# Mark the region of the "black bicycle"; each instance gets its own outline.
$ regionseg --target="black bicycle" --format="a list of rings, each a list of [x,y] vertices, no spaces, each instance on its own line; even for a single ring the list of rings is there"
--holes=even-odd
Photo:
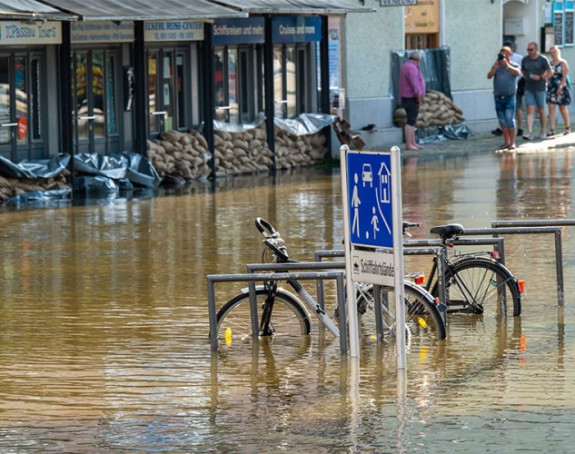
[[[339,330],[336,324],[296,279],[291,279],[286,281],[293,292],[278,285],[278,281],[268,281],[256,287],[259,330],[259,337],[295,338],[310,334],[312,327],[310,313],[314,313],[322,325],[328,328],[335,336],[339,336]],[[407,338],[444,339],[446,335],[445,325],[432,297],[425,289],[406,281],[404,294],[406,313],[405,333]],[[241,293],[231,299],[217,313],[218,336],[223,345],[231,345],[234,341],[248,341],[252,335],[249,295],[248,289],[243,289]],[[257,218],[254,223],[264,237],[265,248],[262,261],[279,263],[296,262],[290,259],[283,239],[270,223],[261,218]],[[358,286],[357,291],[358,314],[362,336],[370,337],[375,334],[374,304],[372,287]],[[384,336],[392,339],[395,335],[395,316],[393,312],[394,304],[388,304],[392,299],[391,289],[382,288],[381,302]]]
[[[463,254],[457,251],[450,256],[448,251],[452,249],[454,240],[464,233],[464,227],[459,224],[447,224],[433,227],[429,232],[439,236],[441,240],[441,253],[434,258],[434,262],[425,288],[435,297],[439,297],[438,259],[442,261],[445,277],[445,290],[447,313],[460,313],[502,316],[510,315],[517,316],[521,315],[521,293],[519,284],[516,278],[503,264],[496,260],[491,252],[474,252]],[[419,224],[407,223],[406,228],[419,226]]]

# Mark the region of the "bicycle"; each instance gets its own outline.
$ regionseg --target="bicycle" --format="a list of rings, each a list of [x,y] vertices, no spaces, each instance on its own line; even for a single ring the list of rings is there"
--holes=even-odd
[[[429,277],[425,287],[434,297],[438,297],[439,291],[438,260],[442,261],[445,280],[445,292],[447,313],[463,313],[479,315],[487,315],[506,316],[512,312],[513,316],[519,316],[521,312],[521,301],[522,293],[518,280],[506,267],[494,258],[494,254],[490,252],[474,252],[449,256],[448,251],[453,245],[453,240],[458,239],[460,235],[464,233],[464,227],[459,224],[449,224],[432,227],[430,233],[438,235],[441,240],[441,253],[434,258]],[[406,223],[406,228],[419,227],[418,223]]]
[[[292,339],[310,334],[312,330],[310,312],[316,315],[321,325],[325,326],[335,337],[339,336],[339,330],[337,326],[316,301],[295,278],[286,281],[296,294],[279,286],[277,281],[269,281],[255,287],[258,304],[259,337],[272,337],[276,339]],[[445,339],[445,325],[432,297],[425,290],[407,282],[405,288],[406,318],[405,330],[407,338]],[[234,297],[221,307],[217,315],[217,326],[218,336],[223,345],[230,345],[237,340],[246,341],[251,338],[252,332],[248,289],[243,289],[241,293]],[[270,223],[261,218],[256,218],[255,223],[257,228],[264,237],[265,246],[261,261],[271,261],[277,263],[298,263],[290,259],[283,239]],[[360,326],[364,325],[362,335],[370,338],[375,331],[365,332],[368,323],[362,323],[363,315],[370,314],[374,308],[372,299],[358,293],[358,314],[360,321]],[[382,301],[382,320],[385,337],[393,337],[395,330],[395,317],[384,297]]]

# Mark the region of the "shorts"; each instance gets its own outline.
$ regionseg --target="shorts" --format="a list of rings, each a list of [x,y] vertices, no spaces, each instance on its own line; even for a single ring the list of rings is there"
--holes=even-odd
[[[419,111],[419,106],[417,98],[403,98],[402,96],[401,100],[402,104],[406,111],[407,119],[406,121],[409,126],[415,127],[416,125],[418,115]]]
[[[526,90],[525,93],[526,106],[535,106],[540,109],[545,108],[546,104],[546,90],[540,91],[532,91]]]
[[[502,128],[515,129],[515,95],[511,95],[507,96],[495,96],[495,104],[497,116],[499,122]]]

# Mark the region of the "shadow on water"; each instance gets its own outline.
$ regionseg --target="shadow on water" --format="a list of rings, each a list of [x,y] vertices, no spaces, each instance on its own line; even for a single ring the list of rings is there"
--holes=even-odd
[[[575,403],[571,385],[575,377],[575,353],[570,340],[575,335],[573,233],[568,227],[562,229],[566,288],[566,306],[557,307],[553,241],[544,236],[511,236],[505,239],[507,266],[526,282],[522,316],[501,321],[482,317],[451,316],[446,341],[409,346],[406,373],[397,372],[394,343],[362,342],[359,361],[340,356],[338,340],[315,325],[313,335],[294,346],[266,341],[212,354],[208,340],[207,274],[244,272],[246,263],[259,263],[263,246],[252,220],[263,216],[281,231],[294,258],[310,261],[314,250],[341,247],[343,220],[339,169],[305,169],[277,174],[193,182],[189,186],[136,197],[134,193],[117,198],[76,200],[68,206],[45,206],[42,210],[4,208],[0,225],[2,284],[0,288],[0,367],[2,371],[0,450],[15,452],[277,452],[440,452],[454,449],[460,452],[524,450],[566,452],[571,449]],[[425,239],[431,226],[456,221],[470,228],[487,227],[492,220],[522,218],[573,218],[571,154],[559,151],[554,154],[499,156],[483,153],[458,159],[406,160],[402,172],[404,218],[422,223],[413,236]],[[215,289],[219,306],[246,285],[238,282]],[[406,270],[430,267],[429,256],[406,260]]]

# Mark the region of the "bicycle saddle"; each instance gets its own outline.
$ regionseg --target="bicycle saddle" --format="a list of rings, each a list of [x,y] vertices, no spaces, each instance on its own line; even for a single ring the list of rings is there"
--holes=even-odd
[[[441,238],[446,239],[452,238],[464,233],[464,227],[460,224],[448,224],[446,225],[436,226],[431,228],[430,233],[439,235]]]

